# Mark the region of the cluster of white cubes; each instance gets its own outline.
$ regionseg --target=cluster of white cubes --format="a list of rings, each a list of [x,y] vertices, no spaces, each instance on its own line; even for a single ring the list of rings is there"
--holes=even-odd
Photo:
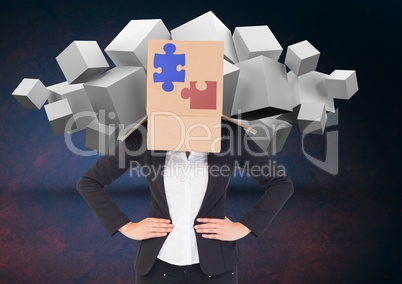
[[[305,133],[320,134],[324,133],[328,113],[335,113],[335,108],[334,99],[349,99],[358,91],[356,72],[347,70],[336,70],[329,75],[315,71],[319,61],[320,53],[312,44],[305,40],[288,47],[286,56],[285,63],[290,69],[288,73],[288,78],[294,100],[299,103],[300,106],[297,111],[297,120],[300,130]]]
[[[86,147],[105,154],[110,152],[116,145],[121,137],[146,114],[146,74],[149,39],[212,41],[224,41],[223,114],[239,120],[258,131],[255,135],[250,133],[251,138],[265,151],[271,154],[275,154],[281,151],[293,124],[297,124],[301,131],[307,133],[324,134],[328,114],[335,113],[334,99],[350,99],[358,90],[356,72],[352,70],[336,70],[329,75],[315,71],[318,65],[320,53],[307,39],[287,47],[284,63],[278,61],[284,49],[267,25],[236,27],[233,33],[213,12],[210,11],[169,31],[161,19],[131,20],[104,50],[116,67],[110,67],[104,53],[96,41],[74,41],[61,52],[56,58],[61,70],[66,78],[65,82],[46,87],[38,79],[23,79],[12,94],[24,108],[40,110],[43,104],[54,134],[73,133],[86,130]]]
[[[117,67],[110,68],[105,56],[96,41],[74,41],[61,52],[56,58],[61,70],[66,78],[65,82],[46,87],[37,79],[24,79],[12,94],[24,108],[39,109],[47,102],[45,109],[51,127],[55,135],[66,133],[72,134],[82,130],[86,130],[86,147],[105,154],[111,151],[117,143],[119,129],[125,129],[137,121],[146,114],[146,81],[147,43],[150,38],[170,39],[170,34],[161,20],[131,20],[127,25],[105,49],[106,53]]]

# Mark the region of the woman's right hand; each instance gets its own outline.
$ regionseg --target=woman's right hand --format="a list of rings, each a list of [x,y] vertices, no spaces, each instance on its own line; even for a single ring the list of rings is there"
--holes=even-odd
[[[119,230],[122,234],[128,238],[136,240],[143,240],[151,238],[162,237],[166,236],[170,232],[173,230],[173,225],[170,220],[166,219],[156,218],[146,218],[139,222],[130,222],[120,228]]]

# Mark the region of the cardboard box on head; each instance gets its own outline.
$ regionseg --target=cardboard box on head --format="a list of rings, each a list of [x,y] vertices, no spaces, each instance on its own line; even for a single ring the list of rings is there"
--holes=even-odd
[[[220,41],[189,41],[167,40],[149,40],[148,45],[147,96],[147,115],[133,125],[128,126],[129,130],[123,131],[119,139],[123,141],[144,122],[148,119],[147,134],[147,150],[156,150],[191,151],[202,152],[220,152],[221,132],[221,118],[228,120],[244,128],[255,135],[255,130],[237,120],[222,115],[223,89],[224,43]]]
[[[163,150],[209,152],[220,152],[221,120],[222,115],[224,47],[223,42],[215,41],[183,41],[161,40],[149,40],[148,45],[147,98],[148,133],[147,146],[148,150]]]

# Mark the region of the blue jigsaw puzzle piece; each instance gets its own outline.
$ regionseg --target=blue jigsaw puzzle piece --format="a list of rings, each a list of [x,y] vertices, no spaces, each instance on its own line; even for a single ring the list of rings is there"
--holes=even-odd
[[[178,65],[185,66],[185,54],[174,54],[176,47],[173,43],[169,43],[165,44],[163,48],[166,54],[160,54],[156,53],[154,56],[154,68],[163,68],[161,73],[154,72],[153,79],[155,83],[159,82],[163,82],[162,88],[165,92],[169,92],[173,91],[174,87],[173,82],[185,82],[185,70],[177,71]]]

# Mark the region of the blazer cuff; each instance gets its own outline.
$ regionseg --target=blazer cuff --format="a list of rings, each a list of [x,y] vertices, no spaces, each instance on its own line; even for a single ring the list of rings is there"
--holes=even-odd
[[[118,231],[119,233],[118,229],[130,222],[132,221],[129,218],[123,214],[116,218],[111,224],[107,226],[105,226],[105,228],[109,234],[111,236],[115,235]]]
[[[239,222],[245,226],[249,229],[251,230],[251,234],[256,237],[259,238],[265,230],[265,228],[261,229],[260,226],[255,225],[248,217],[247,219],[247,215],[243,217]]]

